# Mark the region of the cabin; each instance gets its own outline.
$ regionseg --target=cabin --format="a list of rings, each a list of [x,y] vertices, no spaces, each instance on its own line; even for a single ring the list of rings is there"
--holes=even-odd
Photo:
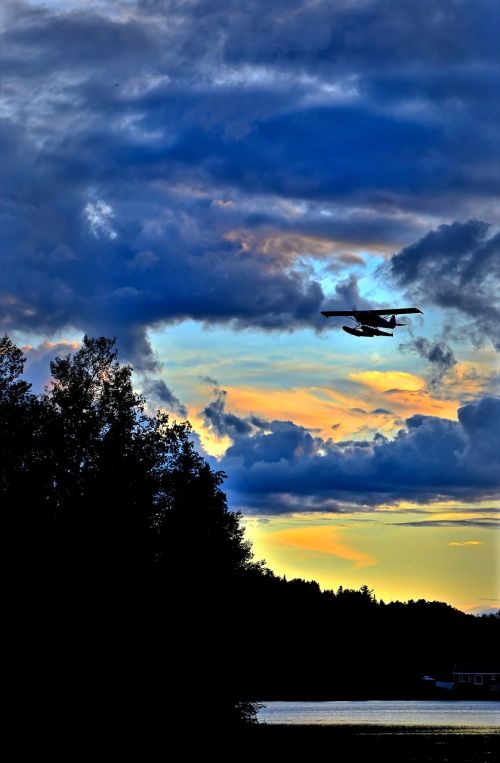
[[[486,693],[500,693],[500,665],[484,665],[470,664],[456,666],[453,672],[454,689],[460,691]]]

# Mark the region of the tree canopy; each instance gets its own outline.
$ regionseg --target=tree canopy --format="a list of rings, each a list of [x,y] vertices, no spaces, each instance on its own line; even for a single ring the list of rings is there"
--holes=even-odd
[[[43,395],[35,396],[22,378],[23,353],[5,336],[0,343],[0,410],[2,418],[1,489],[3,506],[15,521],[19,564],[29,588],[43,594],[44,606],[33,616],[44,619],[51,636],[70,623],[73,636],[59,646],[56,655],[51,638],[45,642],[57,667],[63,654],[72,664],[78,652],[95,677],[97,664],[121,686],[133,673],[135,690],[149,694],[158,681],[168,679],[170,694],[179,697],[188,685],[190,691],[203,680],[218,688],[206,712],[213,723],[216,718],[251,719],[254,706],[240,702],[225,641],[230,630],[231,606],[237,578],[255,566],[237,513],[229,511],[221,487],[224,475],[213,470],[194,447],[188,422],[170,422],[167,414],[146,415],[144,399],[133,390],[131,367],[118,362],[114,339],[85,337],[80,350],[50,363],[51,379]],[[173,680],[172,662],[184,660],[183,681]],[[115,651],[104,663],[104,641]],[[99,629],[103,640],[94,644],[93,637]],[[157,653],[147,650],[156,639]]]

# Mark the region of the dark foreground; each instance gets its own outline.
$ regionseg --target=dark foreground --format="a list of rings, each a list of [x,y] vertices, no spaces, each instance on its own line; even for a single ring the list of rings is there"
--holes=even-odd
[[[51,760],[67,759],[67,750],[73,748],[93,759],[98,748],[105,759],[124,758],[143,761],[189,761],[228,760],[233,761],[302,760],[312,763],[327,761],[334,763],[376,763],[497,763],[500,759],[500,728],[482,727],[457,729],[456,727],[349,725],[342,726],[257,724],[236,729],[235,727],[206,725],[202,719],[194,725],[186,718],[173,725],[168,718],[156,716],[150,724],[129,722],[125,726],[122,719],[109,719],[99,727],[92,723],[85,728],[60,723],[60,717],[34,730],[26,739],[20,734],[18,745],[21,751],[26,743],[35,743],[37,751],[49,751]]]
[[[260,724],[244,732],[245,751],[261,755],[271,750],[279,750],[281,755],[302,753],[307,754],[307,760],[321,760],[326,750],[335,763],[370,760],[424,763],[493,763],[500,759],[500,731],[494,732],[490,729],[465,729],[457,734],[457,729],[444,727],[437,729],[426,727],[415,727],[410,730],[406,727],[386,726],[302,726]]]

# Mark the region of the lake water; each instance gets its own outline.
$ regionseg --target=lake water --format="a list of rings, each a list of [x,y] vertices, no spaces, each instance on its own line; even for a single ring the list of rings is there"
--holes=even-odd
[[[486,729],[500,732],[500,702],[454,701],[352,701],[298,702],[275,701],[266,703],[258,712],[258,720],[263,723],[272,724],[358,725],[450,727],[462,729]]]

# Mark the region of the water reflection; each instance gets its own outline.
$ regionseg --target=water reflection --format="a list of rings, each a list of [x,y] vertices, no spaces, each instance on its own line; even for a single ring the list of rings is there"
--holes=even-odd
[[[454,701],[441,702],[437,701],[341,701],[319,702],[291,702],[277,701],[266,703],[259,712],[259,721],[268,724],[363,725],[412,727],[445,727],[453,730],[462,729],[500,731],[500,702]]]

